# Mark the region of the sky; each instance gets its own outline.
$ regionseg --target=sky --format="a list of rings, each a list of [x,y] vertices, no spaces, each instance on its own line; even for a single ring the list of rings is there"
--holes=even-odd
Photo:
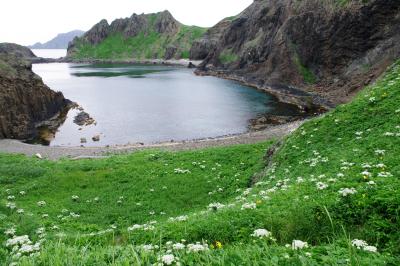
[[[223,18],[236,15],[242,11],[254,1],[252,0],[111,0],[70,0],[66,1],[48,0],[1,0],[0,19],[0,42],[12,42],[24,45],[29,45],[39,42],[45,42],[55,37],[58,33],[62,33],[77,29],[86,31],[103,18],[107,19],[109,23],[116,18],[128,17],[135,13],[139,14],[144,13],[151,13],[165,10],[169,10],[179,22],[189,25],[196,25],[206,27],[213,26]]]

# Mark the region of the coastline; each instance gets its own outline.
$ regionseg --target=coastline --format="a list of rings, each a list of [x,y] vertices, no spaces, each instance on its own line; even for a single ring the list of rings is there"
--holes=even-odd
[[[8,139],[0,139],[0,152],[4,153],[19,154],[23,154],[27,156],[33,156],[38,153],[45,158],[53,160],[64,158],[74,159],[99,158],[115,154],[124,154],[147,149],[154,149],[174,151],[200,149],[214,147],[235,145],[242,144],[249,144],[283,137],[294,131],[307,120],[299,120],[294,122],[286,123],[281,125],[271,126],[263,130],[248,132],[240,134],[195,140],[156,143],[143,145],[138,143],[134,144],[121,145],[98,147],[76,147],[48,146],[28,144],[18,140]]]
[[[40,57],[36,58],[32,58],[31,61],[33,64],[52,63],[66,63],[89,64],[101,63],[122,64],[138,64],[161,65],[174,66],[191,67],[195,67],[199,66],[202,61],[200,60],[178,59],[171,59],[167,60],[161,59],[145,59],[141,60],[133,59],[82,59],[78,60],[76,59],[72,59],[65,57],[56,59],[50,58],[43,58]]]
[[[330,110],[336,106],[318,95],[303,91],[299,89],[292,86],[288,86],[280,84],[266,84],[259,80],[255,79],[248,78],[238,75],[234,73],[229,73],[225,71],[221,70],[202,70],[198,68],[193,72],[197,75],[202,76],[212,76],[229,80],[232,80],[240,83],[243,85],[254,88],[258,90],[272,95],[277,98],[280,102],[294,105],[308,113],[315,114],[320,114]]]

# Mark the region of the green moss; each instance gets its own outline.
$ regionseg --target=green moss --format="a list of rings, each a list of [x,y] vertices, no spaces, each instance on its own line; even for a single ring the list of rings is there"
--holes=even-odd
[[[225,64],[229,64],[237,61],[239,58],[237,54],[233,53],[231,49],[226,49],[228,50],[224,50],[219,56],[219,59],[221,63]]]
[[[187,51],[183,51],[181,54],[181,58],[188,59],[189,59],[190,55],[190,51],[186,50]]]
[[[7,63],[0,59],[0,74],[4,76],[11,77],[15,76],[17,73],[16,69],[15,69],[12,67]]]
[[[307,84],[315,84],[317,80],[317,79],[313,72],[305,66],[302,63],[299,56],[296,53],[294,60],[295,63],[304,80]]]
[[[237,14],[236,16],[225,17],[227,18],[223,19],[227,21],[232,21],[236,19],[238,16]]]

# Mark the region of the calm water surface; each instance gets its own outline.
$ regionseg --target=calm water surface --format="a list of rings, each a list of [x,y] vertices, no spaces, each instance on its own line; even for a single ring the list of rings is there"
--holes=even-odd
[[[61,57],[65,57],[67,53],[67,50],[65,49],[32,49],[32,51],[36,56],[46,58],[52,58],[56,59]]]
[[[146,143],[174,140],[185,140],[212,137],[245,132],[248,125],[248,120],[269,110],[269,103],[273,100],[268,95],[247,87],[242,86],[234,82],[212,77],[199,77],[194,75],[191,70],[177,67],[140,65],[90,65],[59,63],[35,64],[32,69],[43,78],[44,82],[54,90],[62,91],[66,98],[78,103],[97,121],[97,125],[87,126],[80,130],[78,125],[72,123],[77,111],[71,110],[65,122],[59,129],[50,145],[65,146],[79,146],[81,137],[87,138],[88,142],[85,146],[98,146],[141,142]],[[94,142],[90,139],[97,134],[101,135],[101,142]]]

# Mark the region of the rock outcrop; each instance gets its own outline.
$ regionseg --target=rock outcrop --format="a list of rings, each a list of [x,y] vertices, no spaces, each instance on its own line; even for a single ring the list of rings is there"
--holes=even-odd
[[[70,101],[65,99],[62,93],[53,91],[44,84],[41,78],[32,72],[31,67],[31,60],[34,55],[28,48],[14,44],[4,43],[0,45],[0,138],[29,139],[38,136],[38,127],[53,118],[51,125],[54,125],[54,118],[62,112],[66,110],[71,103]]]
[[[323,102],[325,106],[332,106],[349,100],[357,91],[376,78],[400,56],[400,0],[390,0],[350,1],[346,4],[339,4],[339,1],[317,0],[255,0],[253,4],[232,20],[225,22],[224,26],[219,25],[209,30],[207,35],[193,46],[191,52],[193,57],[205,59],[197,73],[216,75],[239,80],[270,92],[285,101],[298,101],[297,104],[306,106],[308,102]],[[218,38],[213,37],[212,31],[217,31]],[[301,97],[293,97],[297,93]]]
[[[195,39],[203,34],[205,29],[199,27],[183,25],[174,18],[169,11],[164,11],[159,13],[149,14],[143,14],[139,15],[135,14],[128,18],[116,19],[110,25],[106,20],[102,20],[94,26],[80,38],[76,38],[69,44],[67,56],[70,59],[170,59],[179,59],[189,54],[190,47]],[[103,49],[96,49],[101,45]],[[113,40],[108,42],[106,40]]]
[[[216,49],[217,44],[227,28],[231,25],[232,19],[227,18],[216,24],[214,27],[207,30],[207,32],[200,38],[194,41],[192,46],[190,50],[190,59],[195,60],[204,60],[209,54],[211,52]]]

